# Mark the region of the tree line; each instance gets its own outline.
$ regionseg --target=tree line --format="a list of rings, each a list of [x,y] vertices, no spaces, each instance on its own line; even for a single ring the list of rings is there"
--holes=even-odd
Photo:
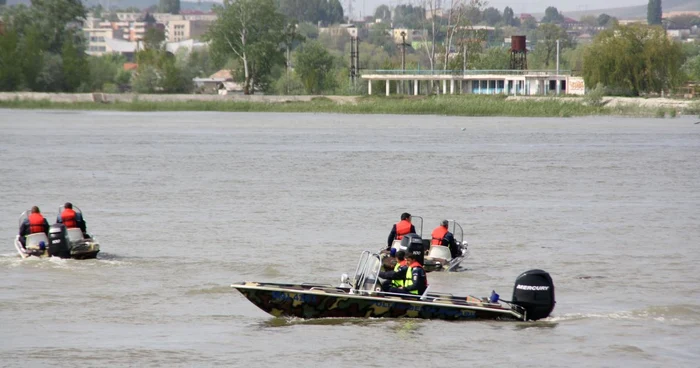
[[[261,92],[279,94],[334,94],[361,93],[366,86],[350,84],[348,70],[350,47],[348,33],[320,32],[316,22],[302,21],[333,13],[319,10],[334,3],[328,0],[317,1],[314,12],[300,2],[277,0],[228,0],[213,9],[218,16],[206,36],[210,44],[209,49],[173,55],[163,48],[164,33],[149,27],[143,41],[143,48],[134,57],[139,69],[132,71],[124,70],[125,57],[111,55],[91,58],[85,54],[85,41],[78,25],[86,14],[81,2],[76,0],[37,0],[32,7],[11,7],[4,10],[5,32],[0,37],[0,90],[63,91],[98,91],[113,92],[131,90],[142,93],[193,93],[192,78],[207,76],[222,68],[229,70],[247,94]],[[470,32],[469,26],[478,23],[495,24],[498,29],[489,36],[501,41],[509,35],[526,33],[533,46],[528,55],[530,69],[551,69],[555,63],[557,39],[561,49],[561,67],[582,75],[590,87],[602,82],[613,93],[637,95],[675,87],[687,80],[700,81],[700,44],[679,44],[669,40],[660,26],[622,25],[606,14],[581,20],[592,26],[606,28],[589,44],[579,44],[562,28],[563,14],[553,7],[546,9],[544,22],[532,28],[520,23],[508,6],[502,11],[464,1],[464,7],[441,17],[426,20],[424,8],[410,5],[398,5],[392,13],[386,5],[378,7],[374,16],[387,21],[371,25],[367,34],[363,34],[360,46],[361,68],[366,69],[399,69],[401,65],[401,49],[391,35],[390,22],[417,22],[415,28],[428,30],[423,41],[406,48],[406,68],[462,70],[467,69],[509,69],[510,45],[488,47],[486,31]],[[676,24],[693,24],[694,18],[682,18]]]

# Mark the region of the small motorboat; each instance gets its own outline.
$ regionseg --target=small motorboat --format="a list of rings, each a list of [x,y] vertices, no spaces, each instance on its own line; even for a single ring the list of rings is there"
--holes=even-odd
[[[523,272],[516,280],[511,301],[500,300],[499,294],[492,292],[489,298],[479,298],[471,296],[458,296],[447,293],[429,292],[430,287],[421,295],[398,294],[381,291],[378,274],[382,266],[381,256],[365,250],[360,257],[353,280],[343,273],[340,286],[316,284],[289,284],[250,282],[235,283],[230,286],[236,289],[260,309],[276,317],[296,317],[305,319],[338,317],[345,318],[412,318],[454,320],[475,320],[480,319],[533,321],[548,317],[555,306],[554,284],[548,273],[538,269]]]
[[[89,234],[85,234],[78,228],[66,228],[62,223],[57,223],[50,226],[48,236],[44,233],[36,233],[25,236],[25,243],[23,246],[20,235],[15,236],[14,245],[21,258],[34,257],[54,257],[78,259],[91,259],[96,257],[100,250],[99,242]],[[20,225],[28,219],[29,209],[20,215],[19,220]],[[76,212],[80,211],[77,207],[73,207]]]
[[[423,239],[422,236],[423,219],[418,216],[412,216],[413,222],[420,225],[413,224],[416,228],[417,234],[408,234],[400,240],[394,240],[391,248],[397,251],[401,250],[408,251],[409,247],[413,250],[418,251],[422,251],[422,263],[426,272],[441,271],[454,271],[458,269],[462,261],[469,257],[468,243],[464,239],[464,232],[462,226],[454,220],[448,220],[448,229],[453,235],[458,249],[456,257],[452,257],[452,252],[449,247],[440,245],[431,245],[431,239]],[[380,252],[385,271],[393,269],[396,263],[396,259],[390,255],[392,251],[383,249]]]

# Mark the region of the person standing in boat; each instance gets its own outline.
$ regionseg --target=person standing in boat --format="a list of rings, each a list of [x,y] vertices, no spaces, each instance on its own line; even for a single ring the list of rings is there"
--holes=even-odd
[[[25,246],[26,236],[31,234],[44,232],[48,237],[49,226],[48,222],[43,216],[37,206],[33,206],[30,211],[30,213],[26,219],[21,223],[19,231],[21,245]]]
[[[62,223],[68,228],[80,228],[84,236],[87,236],[86,229],[86,224],[82,216],[82,213],[74,211],[73,208],[72,203],[66,202],[64,205],[64,209],[61,214],[58,215],[57,219],[57,223]]]
[[[405,272],[404,286],[396,288],[394,286],[387,291],[391,292],[418,295],[422,295],[428,287],[427,276],[422,266],[418,261],[413,254],[407,252],[406,257],[408,267]]]
[[[443,220],[438,227],[433,230],[432,235],[431,246],[445,246],[449,247],[451,254],[452,258],[458,257],[462,255],[462,251],[458,247],[455,240],[454,236],[448,229],[449,224],[448,220]]]
[[[415,227],[411,222],[411,215],[405,211],[401,216],[401,220],[393,226],[391,231],[388,237],[388,241],[387,250],[391,249],[392,244],[394,240],[401,240],[404,235],[411,233],[416,233]]]
[[[389,271],[379,272],[378,276],[385,280],[382,284],[382,290],[388,290],[392,287],[397,288],[404,286],[404,282],[406,275],[406,271],[409,267],[405,258],[406,252],[400,249],[396,254],[397,262],[393,270]],[[394,251],[392,248],[392,252]]]

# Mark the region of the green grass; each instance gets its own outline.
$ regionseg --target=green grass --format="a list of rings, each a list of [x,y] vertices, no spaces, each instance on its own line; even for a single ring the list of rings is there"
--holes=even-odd
[[[357,104],[349,103],[339,104],[328,98],[323,97],[307,102],[274,102],[195,101],[149,102],[135,97],[132,102],[104,103],[83,102],[65,103],[51,102],[47,100],[22,100],[0,101],[0,108],[35,109],[102,110],[147,112],[158,111],[210,111],[233,112],[291,112],[314,113],[377,114],[388,114],[472,116],[552,117],[566,117],[599,115],[654,116],[655,110],[638,106],[613,107],[589,106],[577,101],[567,99],[529,100],[506,100],[505,96],[459,96],[395,96],[391,97],[375,96],[357,97]]]

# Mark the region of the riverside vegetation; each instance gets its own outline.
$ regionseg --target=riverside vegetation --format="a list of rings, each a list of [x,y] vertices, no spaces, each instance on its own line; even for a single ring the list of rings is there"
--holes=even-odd
[[[611,115],[657,117],[674,117],[678,114],[700,114],[700,101],[679,111],[674,108],[651,107],[632,104],[609,106],[599,103],[592,103],[576,98],[544,98],[515,100],[502,96],[464,95],[443,96],[402,96],[386,97],[380,96],[346,97],[344,101],[338,102],[326,97],[314,97],[310,101],[290,102],[211,101],[142,101],[137,96],[130,102],[99,103],[89,102],[53,102],[46,100],[23,100],[19,99],[0,101],[0,108],[66,109],[71,110],[105,110],[146,112],[153,111],[210,111],[233,112],[288,112],[321,113],[376,114],[419,114],[465,116],[557,117],[567,117],[597,115]]]

